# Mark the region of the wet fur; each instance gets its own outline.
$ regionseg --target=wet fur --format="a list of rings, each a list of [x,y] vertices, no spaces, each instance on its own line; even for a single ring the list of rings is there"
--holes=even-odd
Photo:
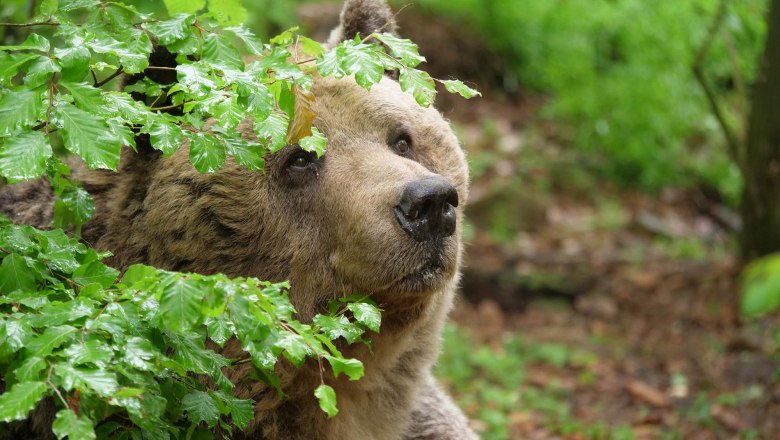
[[[119,173],[76,169],[77,176],[96,201],[96,213],[83,230],[84,241],[100,250],[110,250],[115,254],[106,262],[120,269],[139,262],[167,269],[255,277],[272,281],[291,280],[291,299],[303,321],[322,311],[327,300],[356,292],[369,294],[385,309],[381,334],[372,334],[373,352],[362,346],[343,347],[346,355],[361,358],[367,370],[361,381],[325,378],[336,389],[340,413],[328,421],[311,393],[321,381],[316,362],[297,370],[282,362],[278,367],[286,397],[281,399],[265,383],[250,379],[253,367],[248,363],[238,364],[228,372],[238,397],[255,399],[255,417],[246,431],[232,438],[273,439],[394,439],[463,440],[476,438],[462,414],[436,384],[430,371],[438,355],[440,335],[457,285],[461,247],[459,235],[468,182],[465,157],[448,123],[433,109],[421,108],[388,77],[367,92],[349,79],[316,78],[314,87],[316,126],[328,136],[328,151],[318,163],[316,175],[292,176],[286,164],[297,149],[291,145],[267,158],[265,173],[248,171],[230,160],[215,174],[200,174],[190,164],[187,144],[170,158],[163,160],[158,152],[123,152]],[[460,200],[456,235],[434,243],[417,243],[402,233],[391,213],[406,183],[435,174],[443,176],[458,189]],[[14,221],[44,227],[50,223],[53,195],[45,182],[27,182],[0,190],[0,210]],[[379,0],[349,0],[342,13],[342,24],[333,32],[331,42],[354,35],[395,28],[389,8]],[[389,140],[398,129],[410,130],[415,140],[413,158],[400,157],[388,147]],[[228,342],[222,352],[228,359],[246,356],[236,341]],[[240,126],[241,132],[253,136],[248,121]]]

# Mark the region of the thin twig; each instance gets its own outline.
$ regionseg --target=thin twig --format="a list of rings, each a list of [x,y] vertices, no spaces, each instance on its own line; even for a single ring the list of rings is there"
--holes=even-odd
[[[120,66],[117,70],[106,78],[101,81],[95,83],[95,87],[97,88],[101,87],[107,83],[123,73],[124,71],[122,66]]]
[[[57,22],[46,21],[48,22],[43,22],[21,23],[10,23],[6,22],[0,23],[0,26],[13,27],[20,27],[43,26],[58,26],[61,24]]]
[[[159,66],[149,66],[144,69],[146,70],[163,70],[176,71],[177,69],[175,68]]]
[[[730,154],[740,169],[743,169],[743,161],[740,152],[740,145],[736,137],[727,122],[718,102],[717,96],[707,82],[705,77],[703,65],[707,54],[724,20],[728,5],[726,0],[721,0],[718,9],[705,39],[697,54],[693,69],[694,75],[701,86],[709,103],[711,110],[716,118],[725,137]]]
[[[183,101],[182,103],[169,105],[168,106],[154,107],[149,107],[149,110],[156,111],[168,110],[180,107],[184,105],[185,104]]]

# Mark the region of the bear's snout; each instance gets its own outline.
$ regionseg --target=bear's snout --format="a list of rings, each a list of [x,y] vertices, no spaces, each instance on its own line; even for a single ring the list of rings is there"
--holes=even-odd
[[[455,209],[458,205],[458,193],[454,186],[441,176],[435,176],[409,182],[405,187],[398,204],[394,209],[396,218],[402,229],[414,240],[420,242],[443,238],[450,236],[454,233],[456,226],[456,216]]]

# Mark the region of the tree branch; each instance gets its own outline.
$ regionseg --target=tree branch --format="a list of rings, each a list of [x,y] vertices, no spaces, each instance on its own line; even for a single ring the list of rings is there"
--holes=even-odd
[[[704,41],[697,54],[693,67],[694,76],[701,86],[707,99],[712,112],[716,118],[726,140],[729,152],[735,162],[742,171],[743,165],[742,155],[740,149],[740,143],[726,120],[718,102],[717,96],[706,80],[704,69],[704,62],[714,40],[717,35],[724,20],[728,5],[726,0],[720,0],[718,9]]]
[[[101,81],[95,83],[93,86],[97,88],[101,87],[124,72],[122,66],[120,66],[117,70],[106,78]]]

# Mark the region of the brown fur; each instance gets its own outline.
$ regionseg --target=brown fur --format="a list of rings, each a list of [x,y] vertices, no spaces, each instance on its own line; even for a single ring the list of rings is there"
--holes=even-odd
[[[119,173],[78,171],[78,176],[96,200],[96,213],[83,230],[84,240],[98,249],[114,252],[108,263],[120,269],[138,261],[166,269],[256,277],[272,281],[291,280],[291,299],[303,321],[322,311],[328,300],[358,292],[372,296],[384,309],[381,334],[372,334],[373,351],[361,346],[345,347],[345,354],[361,358],[366,368],[365,377],[358,381],[326,379],[337,391],[340,414],[328,421],[312,394],[321,379],[316,365],[307,364],[301,369],[280,365],[285,399],[280,399],[266,384],[249,379],[253,367],[245,362],[228,371],[238,397],[256,399],[255,418],[245,432],[232,438],[287,439],[475,439],[462,414],[437,387],[430,371],[438,353],[440,335],[457,283],[461,246],[459,237],[462,208],[467,197],[468,174],[464,155],[449,125],[436,110],[422,108],[391,79],[386,78],[367,92],[350,79],[315,78],[315,124],[328,138],[328,151],[317,163],[316,172],[302,175],[289,171],[290,158],[301,150],[292,145],[267,158],[265,172],[250,172],[230,160],[216,174],[198,174],[189,161],[187,144],[165,161],[156,153],[123,152]],[[439,174],[456,187],[460,200],[456,235],[439,240],[416,243],[401,230],[392,213],[406,183]],[[50,219],[51,194],[42,183],[6,187],[0,194],[0,209],[16,221],[45,226]],[[350,32],[368,33],[381,27],[395,27],[387,5],[377,0],[348,0],[335,36],[348,39]],[[399,157],[388,145],[397,130],[406,130],[413,138],[413,157]],[[222,354],[232,359],[244,355],[235,340],[227,344]],[[239,128],[251,137],[249,121]]]

